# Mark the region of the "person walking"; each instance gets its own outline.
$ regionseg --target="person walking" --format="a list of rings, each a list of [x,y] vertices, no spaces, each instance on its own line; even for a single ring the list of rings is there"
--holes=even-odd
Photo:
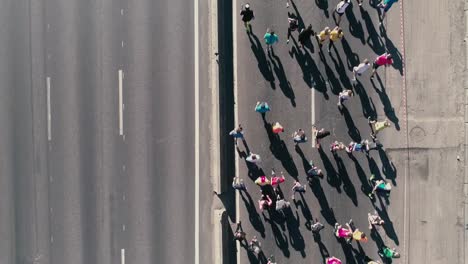
[[[352,90],[346,89],[339,93],[339,99],[337,104],[340,108],[341,107],[343,102],[347,100],[352,96],[354,96],[354,92]]]
[[[271,110],[267,102],[263,102],[257,101],[255,108],[255,111],[262,114],[266,114],[265,113],[270,111]]]
[[[251,11],[250,4],[246,3],[248,4],[242,5],[241,9],[240,14],[244,23],[245,28],[248,34],[249,33],[250,33],[252,29],[250,22],[250,21],[254,19],[254,13],[252,9]]]
[[[383,121],[371,120],[371,117],[368,117],[368,123],[371,129],[371,134],[370,134],[372,138],[373,139],[375,140],[378,133],[384,129],[391,126],[391,124],[387,118],[384,120]]]
[[[284,129],[282,125],[278,122],[276,122],[272,127],[272,129],[273,133],[278,135],[279,133],[284,132]]]
[[[242,191],[246,191],[246,187],[244,183],[243,179],[242,179],[239,177],[235,177],[233,178],[232,187],[236,190]]]
[[[299,128],[299,130],[294,132],[293,137],[293,142],[294,140],[296,147],[298,143],[302,143],[307,142],[307,138],[303,129]]]
[[[342,142],[335,141],[331,143],[330,147],[330,151],[334,154],[336,154],[337,151],[341,150],[345,150],[346,148],[345,144]]]
[[[388,66],[393,64],[393,62],[392,55],[388,53],[384,53],[376,58],[373,63],[373,69],[372,74],[370,78],[372,79],[373,78],[375,74],[377,69],[381,66],[383,66],[388,67]]]
[[[334,42],[335,42],[342,39],[344,36],[343,30],[338,26],[336,26],[330,33],[329,39],[330,37],[330,39],[328,47],[328,53],[332,52],[331,51],[332,46],[334,46]]]
[[[276,172],[275,172],[274,168],[272,168],[271,175],[271,184],[274,189],[278,186],[285,181],[285,177],[282,170],[281,173],[280,171],[281,177],[276,176]]]
[[[292,195],[292,200],[295,200],[295,194],[296,192],[301,193],[305,193],[306,191],[306,185],[301,185],[299,181],[295,180],[294,185],[292,187],[293,194]]]
[[[240,123],[237,128],[231,131],[229,134],[230,135],[234,138],[234,142],[236,146],[237,144],[237,139],[239,138],[243,139],[243,129]]]
[[[259,201],[258,202],[259,210],[263,212],[264,210],[268,210],[269,208],[273,203],[273,202],[269,195],[265,195],[263,193]]]
[[[381,226],[385,223],[382,219],[375,210],[374,214],[368,213],[368,217],[369,229],[374,229],[372,228],[376,225]]]
[[[265,175],[261,175],[263,176],[260,176],[254,181],[257,185],[262,187],[264,186],[271,185],[271,183]]]
[[[379,25],[382,25],[383,20],[384,21],[386,14],[390,8],[391,8],[394,3],[398,2],[398,0],[382,0],[381,3],[378,4],[378,6],[380,9],[382,13],[382,15],[380,19]]]
[[[324,30],[320,31],[316,36],[320,48],[322,47],[324,42],[326,41],[330,34],[330,30],[329,27],[325,27]]]
[[[246,161],[251,163],[255,164],[261,161],[261,159],[259,155],[258,154],[250,153],[249,154],[246,158]]]
[[[287,39],[286,43],[289,44],[290,38],[292,36],[292,32],[297,31],[299,26],[298,25],[298,19],[292,14],[288,12],[288,24],[289,24],[288,28]]]
[[[342,17],[345,12],[346,9],[349,5],[351,1],[352,0],[343,0],[339,2],[335,8],[334,12],[333,13],[333,18],[335,21],[337,26],[339,26]],[[337,20],[336,15],[338,15],[338,19]]]
[[[309,38],[313,35],[315,35],[315,33],[312,28],[312,26],[310,23],[309,26],[306,28],[301,30],[298,36],[298,40],[302,48],[304,49],[304,46],[307,41],[311,39]]]
[[[246,234],[243,230],[241,223],[241,221],[240,220],[237,224],[236,229],[234,233],[234,239],[235,241],[239,241],[242,245],[242,242],[246,241]]]
[[[356,75],[360,76],[369,69],[371,65],[370,64],[369,60],[367,58],[357,66],[353,67],[353,81],[356,81]]]
[[[317,128],[314,124],[312,127],[312,131],[313,135],[315,138],[316,147],[319,148],[320,148],[320,140],[330,135],[331,133],[323,128],[319,130]]]
[[[273,50],[272,45],[273,45],[279,41],[279,39],[278,37],[273,30],[271,30],[268,28],[264,36],[264,39],[267,47],[266,49],[267,53],[273,52]]]

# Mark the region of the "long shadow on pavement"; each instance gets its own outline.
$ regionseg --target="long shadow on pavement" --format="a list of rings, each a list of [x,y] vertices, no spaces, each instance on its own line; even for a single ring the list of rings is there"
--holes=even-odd
[[[326,258],[330,257],[330,254],[328,250],[321,240],[321,237],[319,233],[315,233],[313,234],[314,240],[318,245],[320,254],[321,254],[323,264],[324,263],[326,263]]]
[[[343,90],[340,82],[335,75],[334,71],[333,70],[328,64],[321,50],[319,53],[321,60],[323,63],[325,68],[325,72],[327,77],[331,92],[336,95],[337,95]]]
[[[355,66],[359,65],[360,61],[359,57],[357,53],[354,53],[349,44],[345,38],[344,37],[341,41],[344,52],[347,58],[347,64],[348,70],[352,71],[354,66]]]
[[[361,16],[364,21],[366,25],[367,29],[369,35],[366,41],[371,49],[377,54],[383,54],[385,51],[385,47],[383,42],[378,33],[370,16],[368,12],[362,8],[360,8]]]
[[[352,85],[347,75],[348,73],[342,61],[337,49],[335,45],[334,44],[333,48],[337,57],[337,59],[334,58],[334,55],[333,57],[331,52],[330,55],[330,57],[332,60],[334,64],[336,70],[340,78],[340,80],[344,87],[346,87],[348,90]]]
[[[248,34],[249,40],[251,43],[251,48],[257,60],[259,69],[265,79],[265,80],[269,82],[272,89],[276,89],[274,80],[275,81],[271,67],[270,62],[268,61],[262,46],[257,36],[253,34]]]
[[[398,236],[395,231],[393,223],[390,218],[387,211],[386,207],[383,201],[379,195],[378,198],[380,204],[380,208],[376,207],[375,208],[375,209],[384,222],[383,228],[388,237],[393,240],[396,245],[399,245],[399,241]]]
[[[289,99],[290,99],[292,106],[296,107],[295,96],[295,95],[290,83],[287,78],[283,66],[279,57],[275,55],[273,51],[272,52],[268,54],[270,60],[273,65],[273,69],[277,77],[279,82],[279,86],[281,89],[284,95]]]
[[[354,257],[352,245],[347,243],[347,242],[342,239],[338,240],[341,246],[345,256],[345,260],[344,263],[351,264],[356,264],[356,261]]]
[[[305,248],[305,244],[303,236],[300,231],[299,229],[300,225],[300,221],[299,216],[297,210],[295,215],[289,206],[285,211],[286,221],[287,228],[289,232],[289,237],[291,245],[295,250],[300,252],[302,257],[304,258],[306,257]]]
[[[395,187],[397,185],[396,181],[397,175],[397,169],[392,161],[390,161],[384,149],[381,148],[378,150],[382,165],[382,171],[385,176],[386,179],[392,181],[392,183]]]
[[[305,225],[308,230],[311,230],[311,225],[313,220],[313,216],[303,194],[304,193],[299,193],[299,194],[301,198],[300,200],[293,200],[294,204],[296,208],[301,208],[301,211],[305,219]]]
[[[341,109],[340,110],[341,113],[344,117],[346,125],[347,125],[348,131],[349,136],[351,137],[353,141],[357,142],[361,142],[362,138],[361,137],[360,132],[356,126],[355,125],[352,117],[349,111],[345,105],[342,105]]]
[[[265,235],[265,228],[263,223],[261,220],[260,216],[257,212],[256,208],[256,204],[252,199],[249,193],[245,191],[245,193],[241,192],[240,195],[245,205],[249,215],[249,219],[251,223],[255,230],[259,232],[264,239]]]
[[[350,179],[345,165],[342,159],[338,154],[334,154],[333,156],[337,165],[338,171],[338,172],[343,183],[343,188],[345,192],[352,201],[355,206],[359,205],[358,204],[356,192],[354,185]]]
[[[329,7],[328,4],[328,0],[315,0],[315,2],[318,8],[322,10],[323,10],[324,14],[326,18],[329,18],[330,14],[329,16],[328,7]]]
[[[349,155],[349,156],[354,163],[356,171],[357,174],[359,179],[361,182],[361,191],[367,196],[372,190],[372,186],[371,186],[364,170],[361,166],[358,161],[353,155]]]
[[[268,123],[269,122],[264,121],[264,127],[267,133],[270,143],[270,150],[276,159],[281,160],[282,165],[285,169],[293,178],[297,180],[298,174],[298,170],[290,153],[285,143],[277,134],[273,133],[272,124]]]
[[[377,75],[377,79],[380,87],[380,89],[378,89],[373,79],[371,79],[371,83],[373,87],[379,96],[380,99],[384,107],[384,111],[389,120],[394,123],[395,127],[399,132],[400,128],[399,123],[399,119],[396,115],[395,110],[386,92],[385,86],[384,85],[379,75]]]
[[[345,14],[349,23],[349,31],[351,35],[359,39],[364,46],[365,43],[365,34],[363,28],[363,27],[360,21],[357,21],[354,11],[353,4],[352,4],[345,10]]]
[[[329,225],[333,226],[336,222],[336,218],[335,218],[333,210],[330,208],[329,204],[319,180],[317,179],[313,179],[309,184],[315,196],[316,197],[321,208],[321,213],[322,215]]]
[[[268,218],[263,214],[264,220],[271,225],[272,231],[272,233],[275,239],[275,242],[278,247],[282,252],[285,257],[289,258],[290,254],[288,242],[286,234],[283,233],[275,222]]]
[[[392,67],[393,67],[398,70],[401,76],[403,76],[403,59],[402,55],[398,49],[394,44],[388,37],[386,33],[386,29],[384,27],[380,27],[381,36],[383,37],[385,44],[386,50],[392,55],[393,61]]]
[[[364,87],[361,82],[358,79],[356,83],[354,86],[356,94],[358,94],[360,99],[362,108],[362,112],[365,117],[370,117],[374,119],[377,118],[377,113],[376,108],[372,100],[368,95]]]
[[[330,160],[323,150],[322,147],[318,148],[318,152],[322,161],[326,174],[327,181],[329,185],[335,188],[336,188],[337,192],[341,194],[341,184],[342,182],[338,174]]]

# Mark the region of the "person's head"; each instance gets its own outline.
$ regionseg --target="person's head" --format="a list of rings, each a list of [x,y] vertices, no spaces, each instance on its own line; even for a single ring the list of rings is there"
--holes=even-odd
[[[246,10],[249,10],[250,9],[250,5],[247,3],[248,4],[244,4],[246,5],[244,6]]]
[[[324,30],[325,34],[327,34],[327,36],[330,32],[330,28],[329,27],[325,27]]]
[[[388,59],[392,59],[392,55],[391,54],[387,54],[386,57]]]
[[[255,154],[252,154],[251,156],[252,160],[256,160],[257,158]]]
[[[344,33],[343,32],[343,31],[340,27],[338,30],[339,35],[340,34]]]
[[[366,60],[365,58],[363,62],[366,64],[369,64],[369,60],[366,58]]]
[[[276,34],[275,33],[274,30],[271,30],[270,33],[272,35]]]
[[[308,30],[312,30],[312,25],[310,23],[307,28]]]
[[[384,122],[384,126],[386,127],[390,127],[391,126],[391,122],[390,124],[389,120],[385,120]]]
[[[361,235],[361,239],[365,239],[366,237],[366,236],[363,232]]]

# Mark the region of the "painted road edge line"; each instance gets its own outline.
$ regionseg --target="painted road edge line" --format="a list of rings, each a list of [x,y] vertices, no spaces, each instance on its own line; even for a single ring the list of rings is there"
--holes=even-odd
[[[125,264],[125,250],[123,247],[121,250],[121,264]]]
[[[238,123],[238,86],[237,79],[238,81],[237,62],[237,56],[238,58],[237,49],[237,25],[236,21],[237,13],[237,0],[232,0],[232,16],[233,22],[232,20],[233,38],[233,79],[234,113],[234,119],[235,127]],[[239,192],[235,192],[235,202],[236,222],[240,222],[240,196]],[[240,242],[236,240],[237,255],[236,253],[237,260],[237,264],[241,264],[241,257]],[[236,153],[235,158],[235,177],[239,176],[239,157]]]
[[[311,125],[314,126],[315,124],[316,117],[315,114],[315,88],[314,86],[311,90]],[[311,138],[312,138],[311,143],[312,148],[314,148],[316,147],[315,144],[316,141],[313,134],[312,133]]]
[[[48,141],[51,141],[52,137],[51,132],[51,105],[50,94],[51,82],[51,78],[49,77],[46,78],[46,82],[47,104],[47,125]]]
[[[124,70],[120,69],[118,71],[118,91],[119,103],[118,101],[119,107],[119,135],[123,136],[123,71]]]
[[[194,230],[195,228],[194,240],[195,238],[195,259],[194,263],[199,264],[199,127],[200,129],[199,120],[199,23],[199,0],[195,0],[194,3],[194,69],[194,90],[195,120],[195,141],[195,206],[195,220],[194,218],[195,225]]]

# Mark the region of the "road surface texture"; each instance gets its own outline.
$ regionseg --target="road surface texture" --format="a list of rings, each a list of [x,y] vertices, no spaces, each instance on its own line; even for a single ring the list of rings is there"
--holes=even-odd
[[[200,210],[200,222],[211,221],[212,186],[201,184],[201,198],[209,200],[196,207],[195,177],[201,175],[200,181],[209,182],[209,160],[206,155],[200,160],[199,173],[195,173],[195,125],[208,127],[209,106],[200,110],[200,120],[195,120],[195,71],[196,63],[211,64],[206,48],[207,29],[194,30],[195,2],[138,0],[133,2],[104,0],[66,1],[52,0],[32,1],[21,0],[1,2],[0,74],[3,85],[0,119],[2,123],[0,141],[2,148],[0,185],[2,195],[0,205],[0,263],[73,263],[172,263],[195,262],[196,250],[201,250],[200,259],[205,262],[211,257],[210,243],[199,244],[195,239],[195,210]],[[200,104],[209,105],[208,72],[204,67],[200,72]],[[206,23],[207,2],[200,3],[200,23]],[[211,234],[203,226],[199,241],[208,241]],[[195,47],[202,49],[200,61],[196,61]],[[209,134],[201,134],[198,142],[207,142]],[[201,155],[208,152],[208,145],[199,149]],[[193,44],[200,39],[200,46]]]
[[[337,256],[346,263],[363,263],[368,258],[382,261],[377,252],[381,245],[396,247],[403,257],[393,263],[463,263],[464,257],[463,225],[464,221],[463,204],[463,64],[462,34],[450,39],[454,32],[463,32],[461,1],[432,5],[418,1],[398,1],[388,13],[385,27],[379,27],[378,11],[373,7],[376,1],[364,1],[362,9],[353,0],[341,22],[346,37],[328,53],[326,41],[321,54],[314,38],[305,50],[298,48],[296,32],[290,43],[286,45],[287,21],[288,12],[297,14],[301,27],[311,24],[316,32],[334,25],[332,13],[338,1],[305,1],[295,0],[288,9],[285,1],[249,1],[255,13],[252,34],[247,34],[238,15],[242,2],[234,0],[235,66],[237,120],[245,129],[245,144],[240,143],[237,156],[238,175],[246,181],[248,194],[237,195],[239,208],[237,219],[241,221],[249,239],[256,235],[262,244],[265,256],[274,255],[278,263],[300,263],[324,261],[327,256]],[[257,204],[261,191],[253,182],[260,174],[270,176],[271,168],[285,173],[286,181],[281,187],[285,198],[291,202],[291,209],[285,219],[277,215],[259,211]],[[328,148],[331,140],[346,142],[370,139],[367,121],[368,116],[380,119],[388,118],[393,125],[378,135],[383,148],[371,151],[369,157],[362,153],[356,153],[350,157],[344,151],[333,157]],[[394,65],[385,69],[378,68],[379,75],[372,82],[369,78],[370,70],[353,86],[351,68],[366,58],[372,61],[387,50],[394,56]],[[335,221],[343,224],[351,218],[369,237],[369,242],[349,245],[338,242],[332,233]],[[314,182],[303,196],[296,195],[296,202],[291,201],[291,188],[296,177],[305,185],[305,174],[309,159],[325,171],[325,178]],[[373,204],[367,196],[370,187],[367,179],[372,173],[391,182],[393,188],[389,199],[380,198]],[[332,135],[323,140],[322,151],[312,147],[311,136],[311,124],[331,131]],[[366,213],[376,210],[387,223],[376,232],[369,232]],[[273,29],[281,38],[271,55],[266,52],[263,37],[267,28]],[[336,106],[339,91],[353,87],[356,95],[344,103],[346,107],[340,111]],[[299,128],[305,129],[310,141],[295,148],[290,135]],[[306,223],[316,218],[326,225],[319,238],[314,238]],[[254,109],[256,101],[267,101],[272,109],[264,120]],[[239,248],[238,263],[259,263],[258,259],[243,248]],[[251,166],[244,160],[249,151],[261,155],[262,161],[257,168]],[[272,123],[279,122],[286,128],[278,140],[270,133]],[[430,32],[434,30],[442,34],[433,41]]]

